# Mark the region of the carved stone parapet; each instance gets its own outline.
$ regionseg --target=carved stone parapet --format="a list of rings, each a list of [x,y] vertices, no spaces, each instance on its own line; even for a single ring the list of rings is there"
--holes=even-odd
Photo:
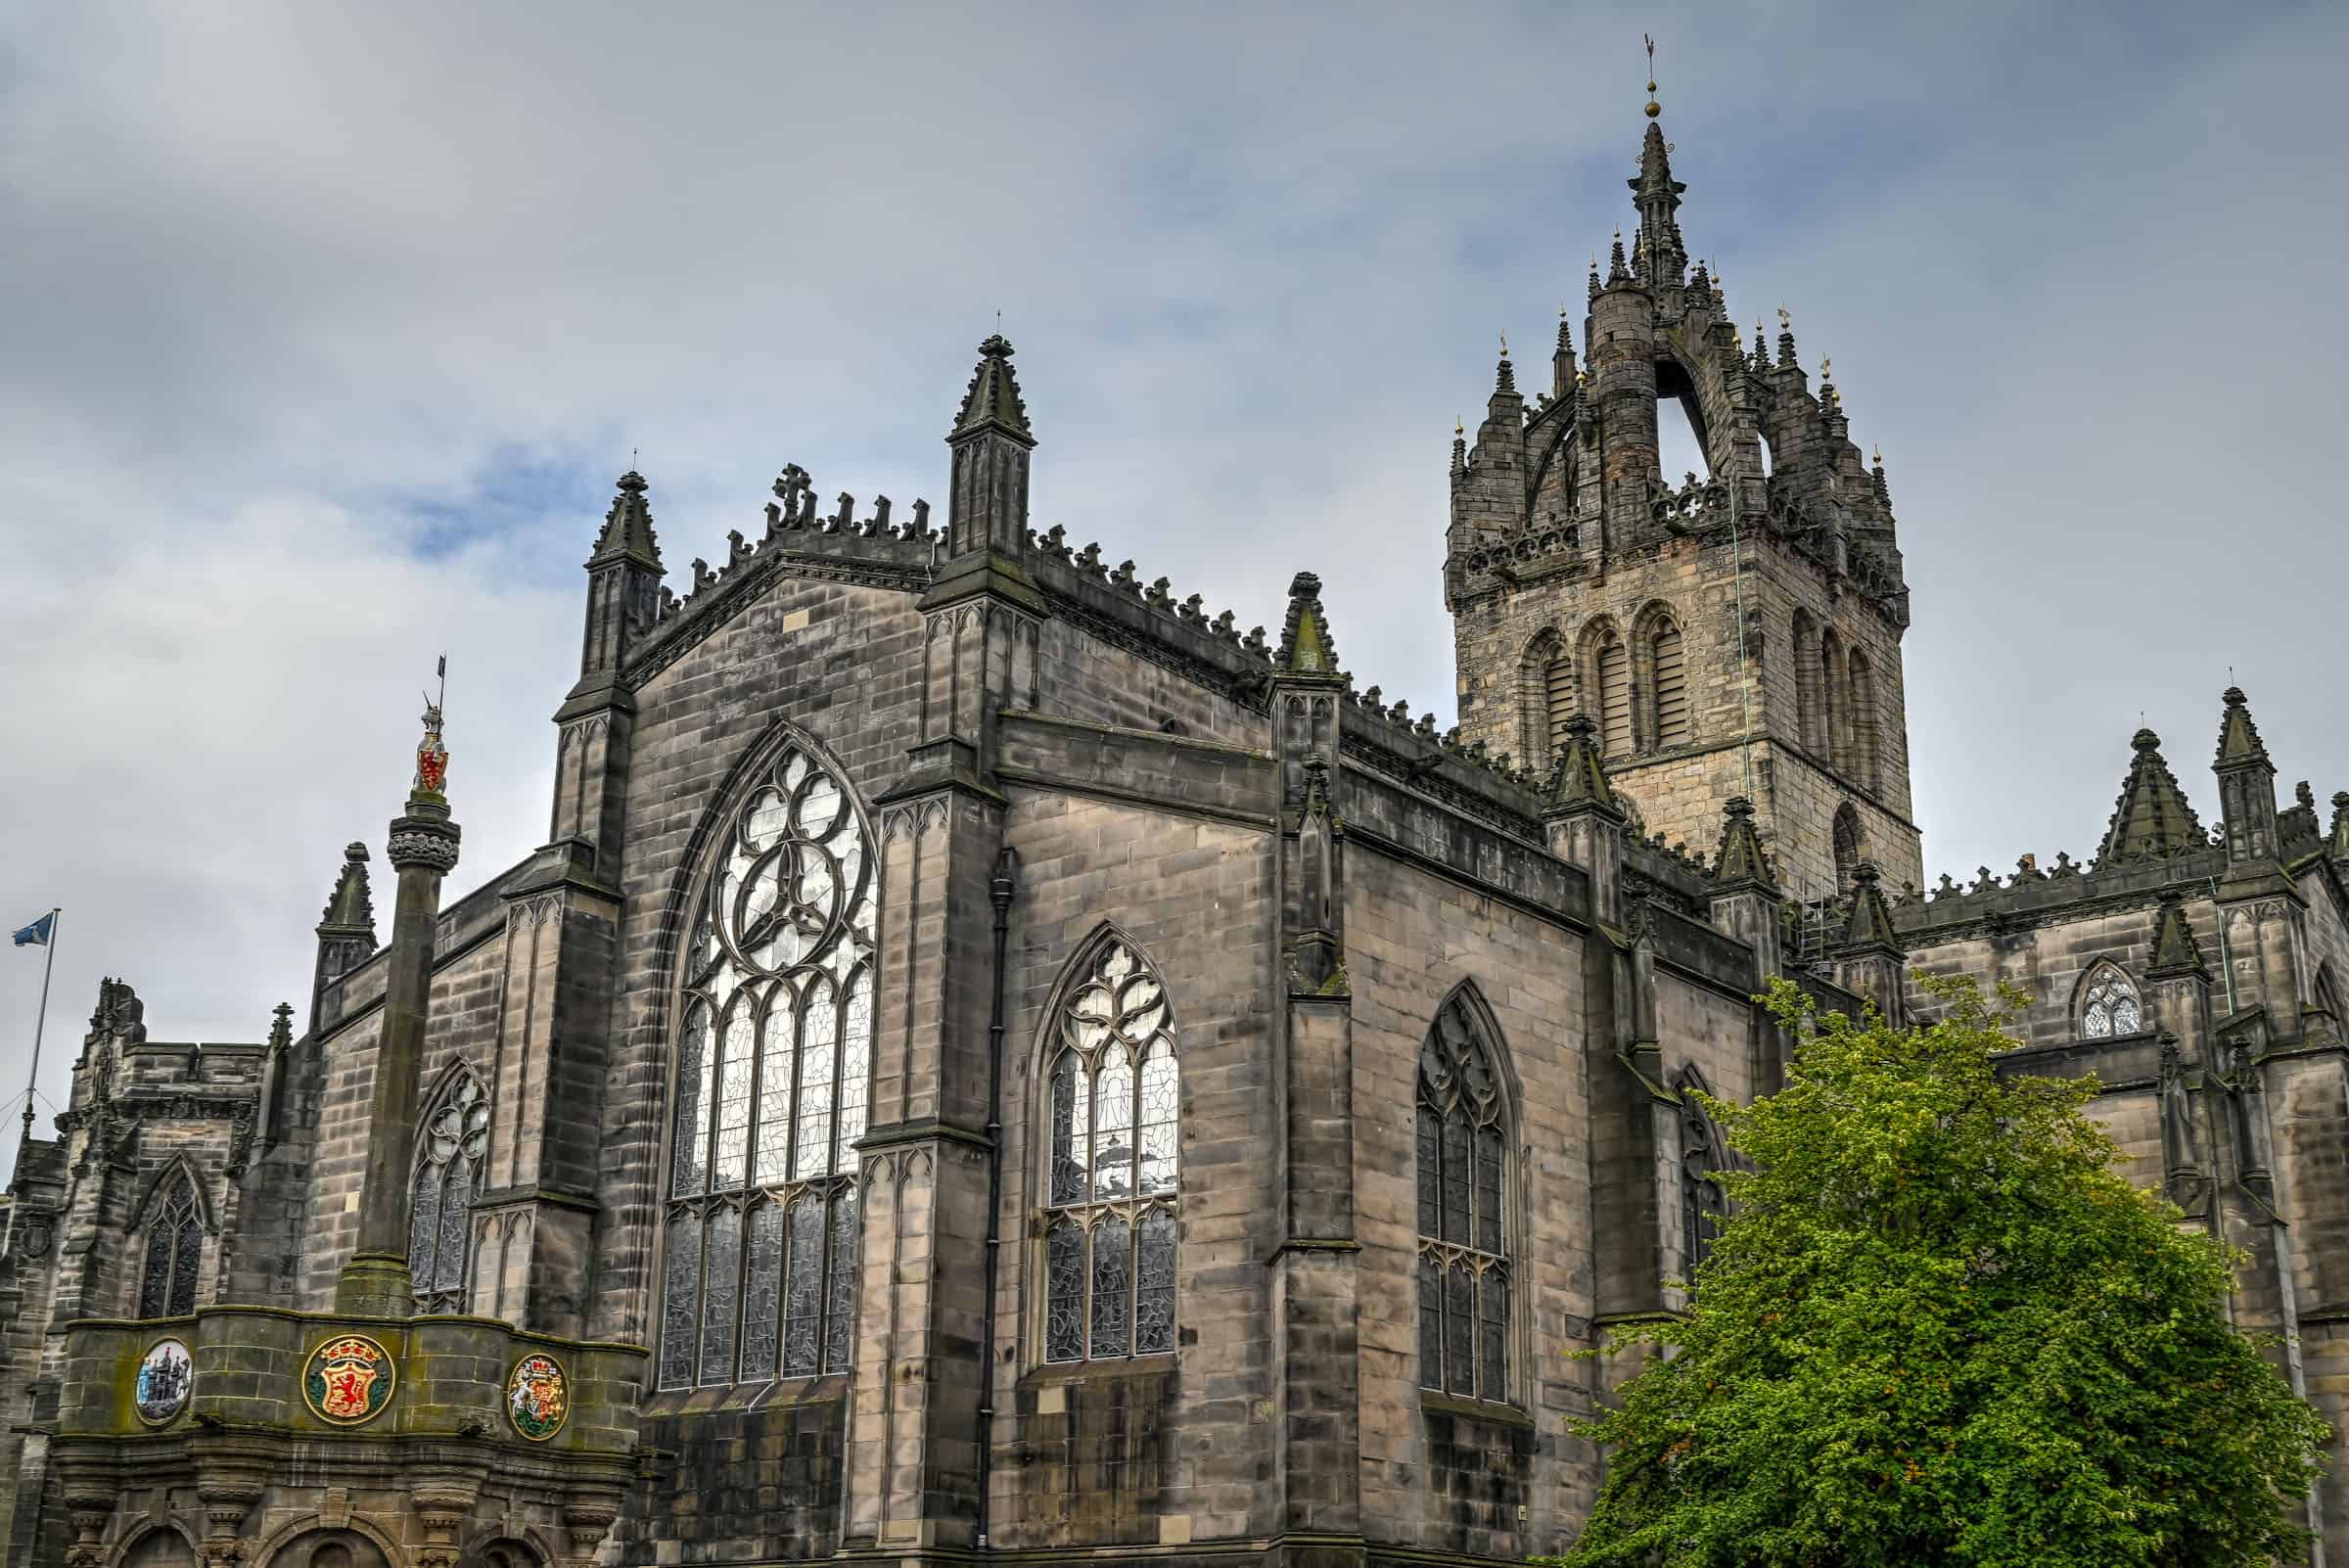
[[[444,876],[457,864],[461,829],[448,817],[445,806],[435,810],[430,804],[411,797],[409,811],[392,822],[388,852],[390,861],[396,869],[418,864]]]

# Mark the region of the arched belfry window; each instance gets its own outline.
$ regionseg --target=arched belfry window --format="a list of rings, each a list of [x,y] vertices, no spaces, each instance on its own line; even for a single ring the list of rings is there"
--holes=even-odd
[[[2139,992],[2130,977],[2116,965],[2102,961],[2091,973],[2081,992],[2080,1032],[2083,1038],[2096,1038],[2138,1034],[2143,1027]]]
[[[1050,1022],[1044,1060],[1044,1360],[1051,1361],[1116,1359],[1174,1350],[1178,1199],[1179,1067],[1169,1000],[1163,983],[1145,955],[1112,934],[1087,948]]]
[[[1508,1130],[1504,1095],[1487,1024],[1464,989],[1443,1004],[1422,1047],[1417,1092],[1416,1138],[1420,1374],[1422,1386],[1459,1396],[1498,1402],[1507,1400],[1512,1279],[1507,1204]]]
[[[726,822],[697,895],[679,996],[675,1092],[659,1377],[664,1388],[845,1372],[850,1365],[855,1303],[859,1225],[855,1145],[865,1130],[872,1037],[876,911],[870,833],[847,785],[797,740],[787,742]]]
[[[1614,758],[1630,755],[1634,747],[1631,666],[1628,652],[1621,638],[1610,629],[1600,639],[1594,651],[1594,681],[1599,699],[1599,722],[1603,756]]]
[[[1850,803],[1846,802],[1839,807],[1832,821],[1832,843],[1838,891],[1850,887],[1856,870],[1863,856],[1863,844],[1858,814]]]
[[[192,1177],[183,1167],[161,1182],[149,1206],[137,1315],[143,1318],[180,1315],[194,1312],[205,1228],[199,1197]]]
[[[1667,619],[1659,622],[1649,638],[1649,660],[1652,682],[1651,710],[1655,723],[1654,741],[1659,750],[1688,745],[1691,733],[1683,638],[1676,623]]]
[[[419,1312],[427,1314],[463,1312],[466,1308],[471,1201],[480,1189],[490,1126],[490,1107],[475,1077],[461,1069],[443,1089],[421,1123],[411,1198],[410,1271]]]

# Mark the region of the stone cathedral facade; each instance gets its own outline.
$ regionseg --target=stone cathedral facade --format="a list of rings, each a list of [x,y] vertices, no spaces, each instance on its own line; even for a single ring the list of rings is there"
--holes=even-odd
[[[1528,400],[1504,352],[1485,421],[1454,443],[1444,594],[1457,632],[1458,727],[1387,704],[1313,575],[1297,574],[1279,628],[1251,630],[1029,516],[1035,436],[1004,341],[989,338],[951,429],[944,510],[821,497],[802,469],[673,596],[643,478],[625,475],[591,551],[576,685],[552,694],[556,773],[544,847],[457,879],[464,782],[431,713],[405,806],[383,841],[351,844],[318,926],[315,972],[259,1043],[193,1046],[153,1035],[133,979],[103,986],[56,1129],[22,1149],[0,1222],[0,1506],[7,1561],[77,1568],[516,1568],[791,1561],[1375,1565],[1509,1561],[1570,1542],[1604,1460],[1570,1432],[1621,1369],[1569,1358],[1618,1322],[1674,1311],[1712,1232],[1724,1148],[1687,1091],[1769,1092],[1796,1047],[1751,1000],[1776,975],[1832,1008],[1912,1011],[1912,968],[2012,982],[2029,995],[2019,1069],[2098,1077],[2098,1107],[2146,1183],[2247,1252],[2237,1317],[2282,1335],[2280,1364],[2337,1422],[2349,1384],[2348,793],[2285,806],[2241,692],[2214,711],[2217,822],[2199,821],[2150,732],[2114,746],[2121,792],[2093,853],[1928,890],[1911,804],[1901,643],[1911,611],[1885,472],[1864,462],[1830,380],[1805,371],[1790,329],[1747,343],[1680,231],[1681,186],[1651,119],[1633,192],[1635,234],[1590,280],[1580,348],[1562,320],[1546,392]],[[1658,409],[1685,409],[1710,470],[1680,484],[1659,471]],[[2334,1552],[2349,1548],[2339,1466],[2311,1511]]]

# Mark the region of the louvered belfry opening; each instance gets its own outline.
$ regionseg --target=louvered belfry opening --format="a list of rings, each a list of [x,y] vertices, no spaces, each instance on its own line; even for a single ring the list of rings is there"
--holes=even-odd
[[[1553,763],[1563,753],[1566,741],[1566,726],[1576,711],[1574,674],[1571,661],[1561,652],[1550,660],[1544,671],[1547,761]]]
[[[1686,745],[1691,737],[1682,636],[1678,627],[1667,622],[1658,629],[1653,640],[1655,736],[1657,747],[1667,749]]]
[[[1633,748],[1631,670],[1627,648],[1619,638],[1610,633],[1596,652],[1596,676],[1600,702],[1600,726],[1604,752],[1610,759],[1629,755]]]

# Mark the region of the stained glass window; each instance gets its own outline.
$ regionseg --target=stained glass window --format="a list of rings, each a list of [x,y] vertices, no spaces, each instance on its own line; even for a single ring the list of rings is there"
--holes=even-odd
[[[2103,964],[2094,976],[2084,994],[2081,1031],[2084,1038],[2105,1038],[2139,1033],[2142,1027],[2141,1005],[2136,988],[2124,973],[2113,965]]]
[[[183,1168],[169,1182],[147,1222],[138,1315],[142,1317],[180,1315],[194,1311],[204,1230],[193,1180]]]
[[[1485,1023],[1467,994],[1455,992],[1440,1010],[1421,1051],[1416,1121],[1419,1346],[1422,1385],[1455,1395],[1497,1402],[1507,1401],[1512,1270],[1507,1242],[1511,1226],[1506,1205],[1507,1136],[1505,1112]]]
[[[859,1228],[855,1145],[865,1130],[874,1014],[872,991],[877,909],[870,835],[847,787],[796,740],[767,765],[730,821],[696,903],[680,1000],[659,1380],[663,1388],[846,1372],[852,1350]]]
[[[1045,1148],[1044,1357],[1049,1361],[1115,1359],[1174,1349],[1179,1102],[1179,1067],[1164,987],[1145,957],[1112,939],[1091,949],[1054,1025],[1054,1053],[1044,1079]]]
[[[490,1107],[476,1079],[460,1071],[421,1122],[416,1173],[411,1191],[410,1271],[419,1312],[428,1314],[463,1312],[468,1305],[467,1274],[472,1198],[479,1187],[491,1121]]]

